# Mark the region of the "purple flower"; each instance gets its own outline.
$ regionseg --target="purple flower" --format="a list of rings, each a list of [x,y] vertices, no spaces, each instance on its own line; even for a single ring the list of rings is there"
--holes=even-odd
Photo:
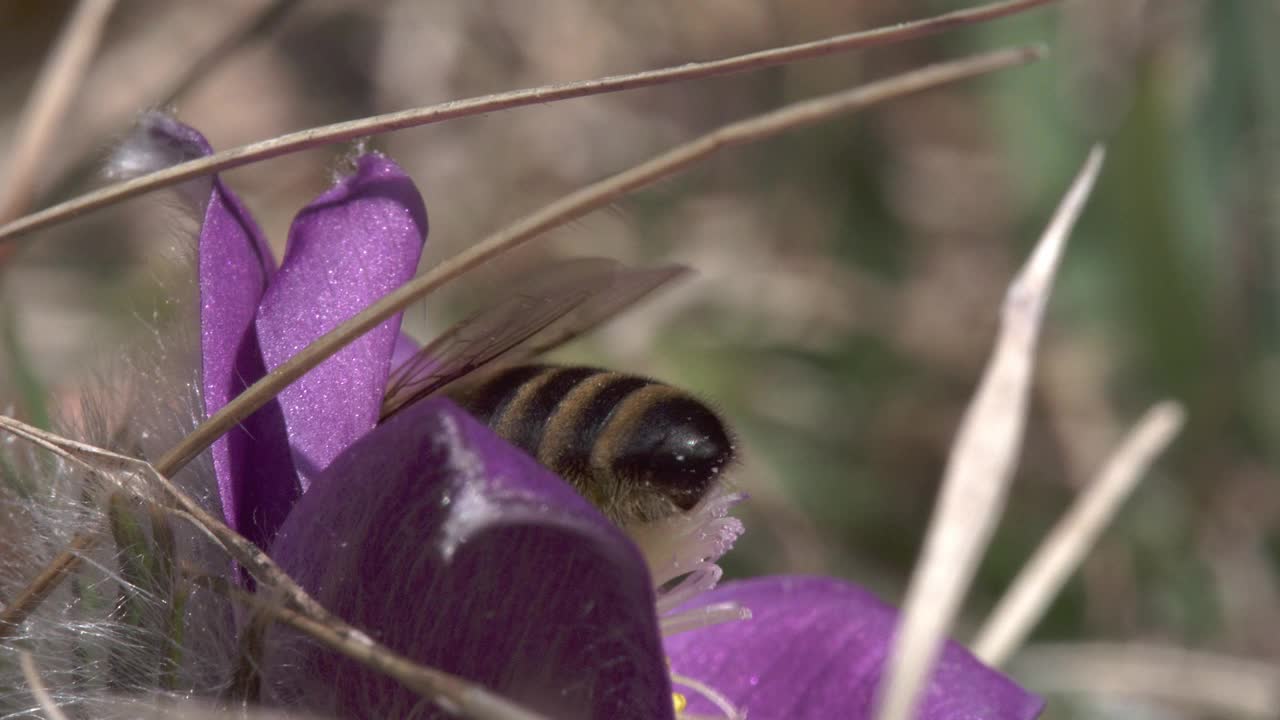
[[[824,578],[765,578],[716,588],[717,560],[742,530],[724,511],[738,498],[715,494],[684,520],[641,533],[645,551],[549,471],[443,398],[422,401],[378,425],[378,411],[394,354],[403,358],[398,317],[389,320],[300,379],[212,448],[226,521],[256,541],[327,607],[400,653],[474,681],[554,718],[674,718],[678,714],[717,715],[719,702],[761,718],[868,718],[895,620],[894,612],[854,586]],[[385,156],[360,156],[355,171],[298,213],[278,269],[260,232],[241,202],[216,177],[211,183],[199,244],[204,399],[210,413],[310,342],[413,275],[427,228],[425,208],[410,179]],[[444,713],[393,681],[291,634],[277,631],[263,664],[270,695],[278,701],[345,717],[438,717]],[[1042,703],[953,644],[947,647],[920,715],[925,718],[1033,718]],[[200,134],[161,116],[146,119],[148,133],[188,157],[210,152]]]
[[[714,626],[668,638],[665,647],[674,669],[714,687],[748,712],[749,717],[770,718],[869,717],[898,614],[863,589],[826,577],[768,577],[726,584],[698,598],[697,605],[732,602],[751,609],[752,620]],[[926,691],[919,717],[932,719],[1035,718],[1043,703],[982,664],[958,644],[948,643]],[[690,710],[707,714],[714,709],[702,698],[692,700]]]

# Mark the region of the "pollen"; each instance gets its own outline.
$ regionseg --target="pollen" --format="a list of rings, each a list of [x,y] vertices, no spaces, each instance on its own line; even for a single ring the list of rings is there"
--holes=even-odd
[[[713,717],[725,720],[746,720],[746,713],[733,705],[726,696],[704,683],[676,673],[670,673],[673,684],[689,689],[709,702],[717,708],[719,714]],[[687,716],[682,714],[688,703],[687,698],[681,693],[673,691],[673,700],[677,716],[686,720],[693,720],[693,716]],[[705,717],[699,714],[698,718]]]

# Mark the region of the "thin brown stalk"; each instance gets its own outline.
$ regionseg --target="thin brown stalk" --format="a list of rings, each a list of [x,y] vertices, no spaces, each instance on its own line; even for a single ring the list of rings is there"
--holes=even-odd
[[[133,197],[192,178],[323,145],[474,115],[561,100],[755,70],[852,50],[918,38],[1028,10],[1054,0],[1009,0],[912,22],[707,62],[689,63],[675,67],[564,84],[519,90],[390,113],[297,132],[222,152],[89,193],[0,227],[0,242]]]
[[[40,676],[33,657],[30,652],[23,651],[18,655],[22,673],[33,696],[45,714],[48,720],[69,720],[53,699]]]
[[[1082,493],[1021,570],[978,634],[972,646],[975,654],[992,666],[1001,666],[1021,646],[1052,600],[1076,568],[1155,459],[1170,443],[1183,423],[1185,412],[1178,403],[1164,402],[1150,409],[1138,422],[1119,447],[1111,455],[1098,475]]]
[[[96,534],[80,533],[72,538],[67,547],[58,554],[18,595],[0,614],[0,642],[14,635],[25,620],[49,595],[57,586],[81,561],[83,553],[95,546],[98,540]]]
[[[1041,692],[1081,694],[1097,697],[1121,697],[1181,705],[1198,710],[1197,716],[1274,719],[1280,704],[1280,665],[1256,660],[1158,645],[1107,643],[1071,643],[1031,646],[1018,655],[1013,668],[1029,687]]]
[[[1100,147],[1093,150],[1060,205],[1029,260],[1009,288],[1002,311],[1000,332],[986,371],[957,433],[921,555],[906,593],[901,628],[895,639],[876,717],[882,720],[905,720],[914,716],[920,694],[1002,511],[1021,443],[1038,334],[1056,270],[1069,233],[1085,204],[1102,164],[1103,152]]]

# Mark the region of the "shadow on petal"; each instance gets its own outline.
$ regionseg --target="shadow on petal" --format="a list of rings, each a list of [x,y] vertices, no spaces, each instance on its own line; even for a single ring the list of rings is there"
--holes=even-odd
[[[639,552],[620,532],[559,479],[444,399],[417,403],[356,442],[320,475],[295,507],[271,549],[272,556],[327,607],[400,653],[482,684],[530,708],[556,718],[672,718],[673,708],[648,573]],[[266,683],[278,701],[344,717],[444,718],[443,713],[387,678],[326,651],[285,630],[275,630],[266,664]]]

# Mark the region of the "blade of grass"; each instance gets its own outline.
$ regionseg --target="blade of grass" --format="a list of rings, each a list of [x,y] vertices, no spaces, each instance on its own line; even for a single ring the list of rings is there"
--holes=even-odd
[[[157,593],[166,612],[162,619],[164,643],[160,663],[160,687],[169,690],[175,689],[177,684],[177,674],[181,665],[183,642],[185,634],[185,614],[187,595],[185,590],[179,583],[176,570],[177,554],[177,542],[168,516],[154,505],[148,505],[154,551]]]
[[[81,82],[98,45],[107,20],[115,4],[115,0],[81,0],[70,15],[53,49],[48,55],[19,121],[12,146],[13,150],[0,191],[0,222],[6,222],[24,212],[33,198],[42,156],[49,151],[62,117]]]
[[[691,63],[670,68],[507,92],[418,108],[305,130],[222,152],[80,196],[0,227],[0,248],[4,247],[3,241],[166,186],[176,184],[192,178],[323,145],[337,143],[371,135],[469,116],[561,100],[760,69],[842,52],[923,37],[1028,10],[1055,0],[1007,0],[908,23],[712,61]]]
[[[155,597],[150,544],[139,520],[139,505],[129,493],[117,491],[110,494],[107,504],[107,519],[119,566],[118,597],[111,613],[112,619],[119,624],[123,642],[115,644],[110,648],[110,686],[121,689],[145,685],[148,667],[156,658],[142,656],[153,654],[148,646],[149,632],[146,605]]]
[[[1183,424],[1185,412],[1179,404],[1164,402],[1152,408],[1141,418],[1122,443],[1111,455],[1098,475],[1081,494],[1023,567],[978,634],[972,646],[974,654],[992,666],[1001,666],[1022,643],[1107,525],[1158,455],[1167,447]]]
[[[1053,281],[1068,235],[1083,208],[1101,167],[1104,152],[1095,146],[1060,205],[1034,251],[1010,287],[1004,301],[999,336],[981,382],[965,414],[952,449],[921,554],[907,590],[900,627],[886,669],[876,716],[879,720],[905,720],[914,717],[919,693],[926,681],[1001,514],[1023,435],[1036,343]]]
[[[150,594],[152,582],[149,542],[137,516],[138,506],[129,493],[118,491],[110,494],[107,505],[108,524],[119,558],[123,600],[117,607],[122,614],[121,621],[133,625],[140,625],[143,619],[135,597],[141,593]]]

